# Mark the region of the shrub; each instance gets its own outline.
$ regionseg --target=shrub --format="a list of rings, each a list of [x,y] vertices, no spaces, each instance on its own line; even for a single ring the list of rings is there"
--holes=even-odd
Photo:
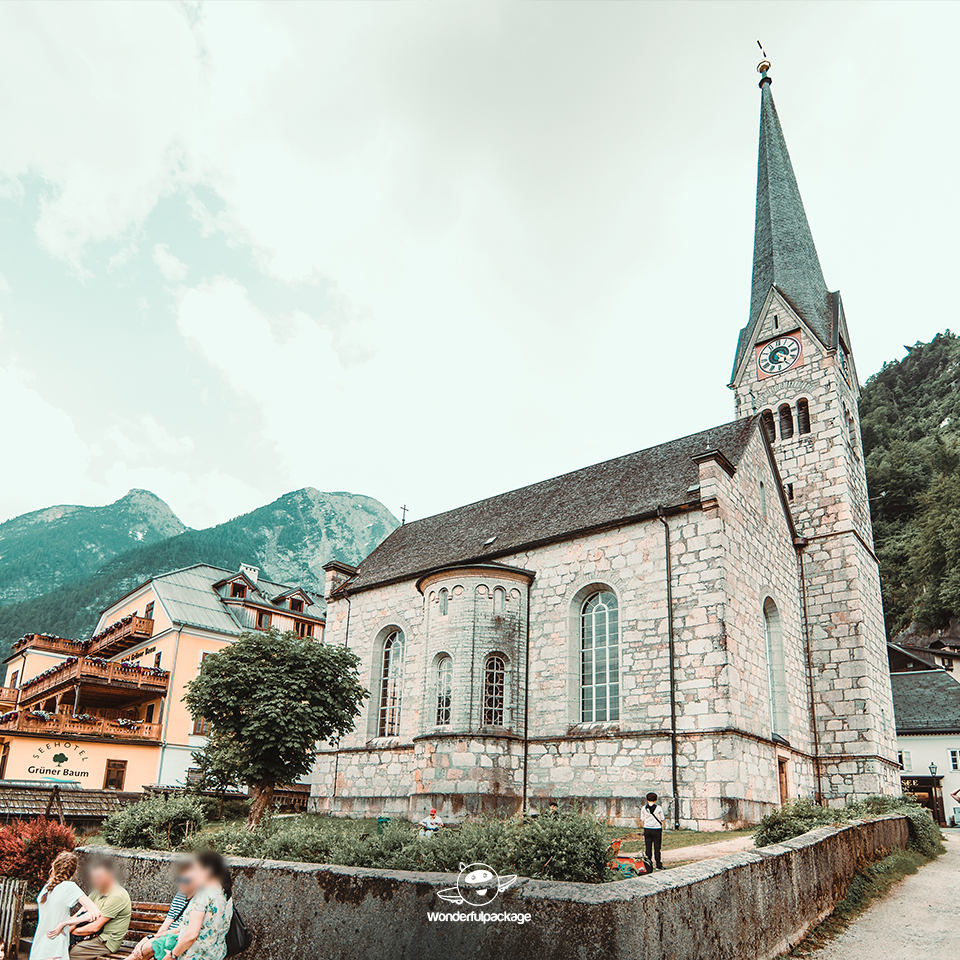
[[[16,821],[0,829],[0,874],[25,880],[31,889],[39,890],[46,882],[53,861],[60,852],[75,849],[76,837],[72,829],[53,820],[39,818],[31,821]]]
[[[217,797],[202,796],[198,798],[207,821],[230,821],[242,819],[246,819],[249,813],[250,799],[226,798],[222,801],[222,817],[221,813],[221,799]]]
[[[601,823],[594,818],[576,815],[564,815],[559,817],[545,816],[523,824],[514,854],[514,872],[530,877],[581,882],[601,882],[608,877],[608,863],[611,856],[609,840]]]
[[[182,845],[182,849],[193,852],[212,850],[226,856],[261,858],[266,834],[268,827],[259,827],[254,832],[241,825],[232,825],[217,829],[213,829],[195,833],[186,839]]]
[[[762,819],[754,836],[755,847],[760,847],[781,842],[801,835],[815,828],[840,821],[843,817],[841,811],[821,807],[806,799],[799,799],[783,805]]]
[[[196,797],[186,796],[154,796],[131,805],[113,814],[104,822],[102,834],[107,843],[115,846],[145,849],[174,849],[180,846],[185,839],[204,825],[205,818],[201,804]]]
[[[763,818],[754,837],[755,846],[760,847],[798,836],[818,826],[889,814],[901,814],[909,819],[909,847],[928,860],[938,856],[944,849],[939,829],[926,809],[919,805],[911,794],[898,797],[873,795],[860,800],[848,802],[844,807],[835,809],[819,807],[808,800],[796,800]]]

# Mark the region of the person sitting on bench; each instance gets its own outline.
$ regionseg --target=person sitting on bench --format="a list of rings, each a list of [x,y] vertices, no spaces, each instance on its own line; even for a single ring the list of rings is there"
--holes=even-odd
[[[185,862],[179,865],[176,882],[177,886],[168,911],[166,917],[154,936],[159,937],[170,932],[175,932],[179,930],[184,919],[186,911],[190,901],[196,892],[196,885],[188,869],[189,863]],[[129,956],[138,960],[148,960],[154,956],[152,944],[152,937],[144,937]]]

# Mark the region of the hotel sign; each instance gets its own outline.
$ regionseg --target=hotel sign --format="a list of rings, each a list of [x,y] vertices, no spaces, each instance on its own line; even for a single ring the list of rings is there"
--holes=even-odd
[[[84,766],[90,760],[87,752],[81,745],[67,740],[47,741],[31,755],[36,762],[28,767],[28,774],[40,776],[52,776],[73,779],[86,778],[90,776],[90,770]]]

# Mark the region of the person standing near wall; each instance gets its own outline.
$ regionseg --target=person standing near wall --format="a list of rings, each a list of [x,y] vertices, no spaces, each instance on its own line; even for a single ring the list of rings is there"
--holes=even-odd
[[[663,869],[662,856],[662,838],[665,816],[662,808],[658,803],[658,795],[654,792],[649,792],[646,796],[647,803],[641,808],[641,822],[644,832],[645,856],[648,861],[656,863],[657,869]]]

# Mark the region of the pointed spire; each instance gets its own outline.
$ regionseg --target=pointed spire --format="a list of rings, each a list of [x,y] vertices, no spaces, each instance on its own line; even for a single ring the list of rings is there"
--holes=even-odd
[[[755,238],[750,316],[748,326],[753,326],[772,285],[776,286],[794,309],[825,344],[830,344],[834,306],[826,286],[771,92],[772,79],[767,75],[771,64],[765,58],[757,68],[760,73],[761,105]]]

